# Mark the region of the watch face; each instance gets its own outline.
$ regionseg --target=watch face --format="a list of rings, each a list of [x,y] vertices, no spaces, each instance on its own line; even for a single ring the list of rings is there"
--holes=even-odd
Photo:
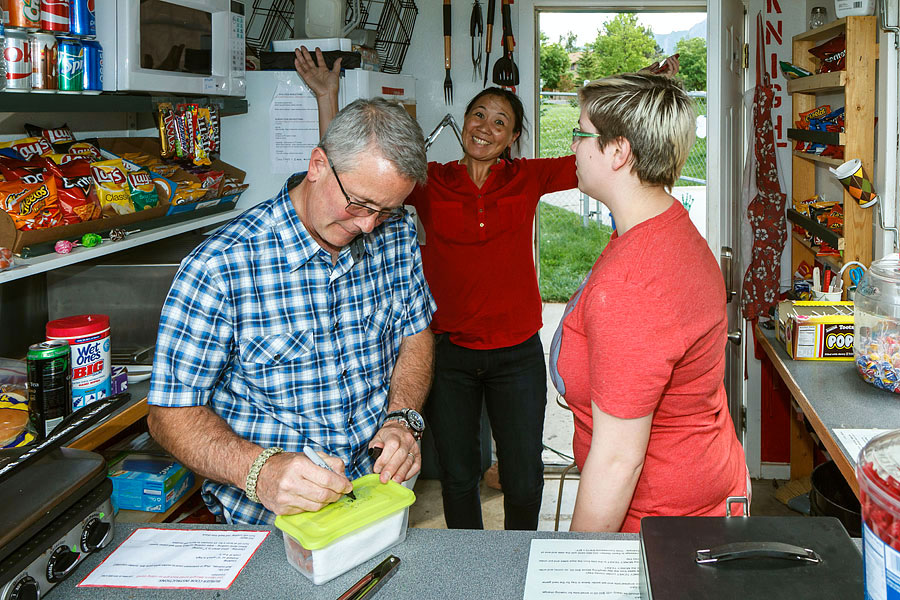
[[[409,409],[406,413],[406,418],[411,427],[415,430],[419,432],[424,431],[425,427],[425,423],[423,418],[416,410]]]

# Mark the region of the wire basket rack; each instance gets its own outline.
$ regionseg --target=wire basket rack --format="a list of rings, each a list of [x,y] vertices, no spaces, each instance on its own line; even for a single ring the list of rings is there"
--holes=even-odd
[[[357,28],[375,32],[374,48],[379,57],[382,71],[386,73],[400,73],[411,39],[418,11],[414,0],[362,0],[359,4],[361,16]],[[351,22],[355,19],[356,1],[349,0],[346,21]]]
[[[293,38],[294,0],[254,0],[247,22],[246,33],[246,45],[258,51],[267,50],[272,40]]]

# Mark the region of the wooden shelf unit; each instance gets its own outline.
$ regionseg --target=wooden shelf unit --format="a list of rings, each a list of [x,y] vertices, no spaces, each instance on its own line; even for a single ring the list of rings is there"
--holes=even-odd
[[[792,95],[792,122],[799,120],[799,114],[817,107],[817,94],[844,92],[845,132],[839,137],[843,143],[845,160],[858,158],[870,174],[874,172],[875,105],[876,61],[878,54],[876,16],[862,16],[839,19],[822,27],[794,36],[792,47],[792,63],[815,73],[818,60],[807,50],[844,32],[846,41],[846,58],[845,71],[821,74],[795,80],[788,84],[788,90]],[[839,270],[842,264],[849,261],[857,261],[867,265],[872,261],[872,210],[862,209],[848,192],[844,191],[843,261],[825,260],[815,257],[814,249],[798,236],[792,236],[792,274],[803,260],[811,265],[817,261],[834,270]],[[803,200],[816,194],[816,170],[844,162],[794,151],[792,155],[792,199]],[[844,288],[850,287],[849,274],[845,273]]]

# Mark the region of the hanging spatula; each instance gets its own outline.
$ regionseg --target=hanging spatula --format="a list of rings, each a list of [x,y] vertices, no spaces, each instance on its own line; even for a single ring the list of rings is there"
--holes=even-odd
[[[502,42],[504,50],[504,55],[499,58],[494,65],[493,74],[493,82],[498,85],[506,87],[513,87],[519,84],[519,78],[518,69],[513,60],[514,37],[513,37],[510,14],[510,0],[501,0],[501,10],[503,33]]]

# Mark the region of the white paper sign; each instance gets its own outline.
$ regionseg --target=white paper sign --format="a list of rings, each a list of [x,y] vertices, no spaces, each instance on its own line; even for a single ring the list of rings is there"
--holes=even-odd
[[[640,600],[639,585],[639,540],[583,540],[561,539],[534,539],[531,543],[524,595],[524,600],[539,600],[571,598],[601,598],[605,600]]]
[[[139,528],[80,583],[77,587],[112,587],[168,589],[227,589],[270,532],[266,531],[248,531]]]
[[[295,74],[291,73],[292,78],[287,77],[278,81],[270,106],[270,160],[272,173],[292,173],[306,170],[312,149],[317,146],[320,138],[318,124],[318,110],[315,96],[306,86],[299,82]]]
[[[873,438],[878,435],[893,430],[885,429],[840,429],[836,428],[835,431],[836,436],[847,452],[851,463],[855,465],[861,449]]]

